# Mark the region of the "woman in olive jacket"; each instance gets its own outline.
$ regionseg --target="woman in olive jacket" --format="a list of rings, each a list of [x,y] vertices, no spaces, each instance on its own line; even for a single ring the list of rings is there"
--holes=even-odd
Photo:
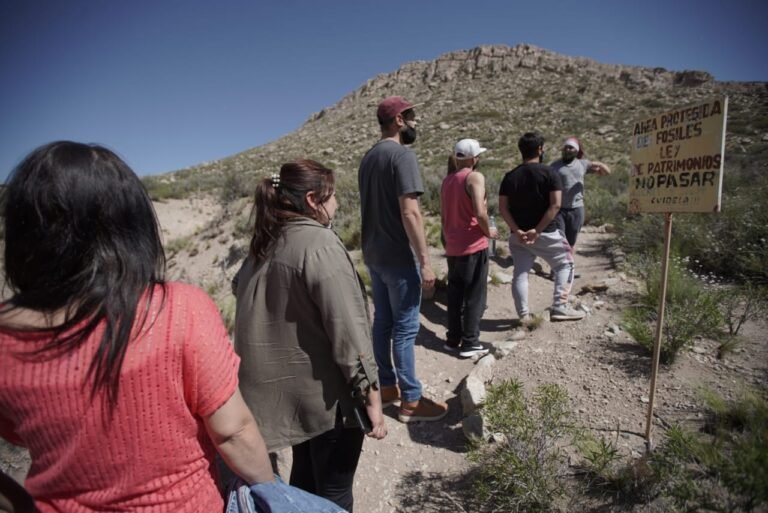
[[[235,327],[235,348],[241,359],[240,382],[243,395],[258,421],[270,452],[290,446],[294,449],[290,484],[329,499],[351,512],[353,503],[352,486],[365,432],[376,440],[387,436],[373,355],[365,292],[349,254],[329,225],[337,208],[332,171],[311,160],[298,160],[283,165],[279,173],[258,183],[255,194],[255,225],[248,256],[234,280],[237,303]]]

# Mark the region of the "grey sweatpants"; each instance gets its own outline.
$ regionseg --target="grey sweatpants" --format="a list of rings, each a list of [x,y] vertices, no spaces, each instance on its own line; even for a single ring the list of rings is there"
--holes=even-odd
[[[541,258],[546,261],[554,272],[555,277],[552,307],[557,307],[567,303],[573,281],[573,249],[559,230],[551,232],[541,233],[534,243],[530,245],[522,243],[515,234],[511,235],[509,243],[510,251],[514,261],[514,267],[512,285],[512,294],[517,314],[521,317],[529,313],[528,302],[528,274],[531,269],[536,258]]]

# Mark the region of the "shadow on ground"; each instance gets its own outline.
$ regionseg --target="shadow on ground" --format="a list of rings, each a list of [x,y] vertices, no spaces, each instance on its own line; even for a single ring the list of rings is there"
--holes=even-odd
[[[427,320],[438,326],[447,327],[447,291],[443,288],[439,288],[435,293],[434,297],[430,300],[423,301],[421,307],[421,312]],[[511,330],[520,326],[519,319],[492,319],[481,317],[480,332],[501,332]],[[422,324],[416,343],[424,346],[430,349],[442,351],[444,339],[436,333],[423,325]]]
[[[428,513],[460,512],[477,511],[477,507],[473,503],[471,489],[472,474],[456,474],[413,471],[404,474],[396,488],[395,493],[400,504],[398,511]]]
[[[602,364],[609,365],[621,370],[630,377],[650,377],[651,363],[647,350],[638,344],[633,342],[622,341],[624,342],[610,342],[603,345],[605,350],[597,356],[597,360]]]

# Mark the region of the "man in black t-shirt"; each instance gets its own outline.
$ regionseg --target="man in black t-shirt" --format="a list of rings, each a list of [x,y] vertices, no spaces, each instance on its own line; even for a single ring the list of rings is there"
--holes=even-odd
[[[512,292],[516,310],[520,319],[525,322],[531,315],[528,304],[528,274],[536,257],[544,259],[554,271],[555,279],[553,301],[550,313],[550,320],[581,320],[584,316],[584,312],[574,310],[567,303],[573,280],[573,251],[562,233],[558,231],[555,219],[561,203],[562,189],[560,176],[550,167],[542,164],[544,139],[539,133],[527,132],[519,139],[518,146],[524,162],[504,176],[499,191],[499,210],[511,232],[509,244],[514,263]]]

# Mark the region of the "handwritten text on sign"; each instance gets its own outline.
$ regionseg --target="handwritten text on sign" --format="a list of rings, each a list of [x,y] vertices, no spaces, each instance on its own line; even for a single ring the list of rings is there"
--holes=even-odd
[[[720,210],[721,198],[725,123],[728,99],[724,97],[668,112],[634,124],[632,138],[630,189],[629,212],[711,212]]]

